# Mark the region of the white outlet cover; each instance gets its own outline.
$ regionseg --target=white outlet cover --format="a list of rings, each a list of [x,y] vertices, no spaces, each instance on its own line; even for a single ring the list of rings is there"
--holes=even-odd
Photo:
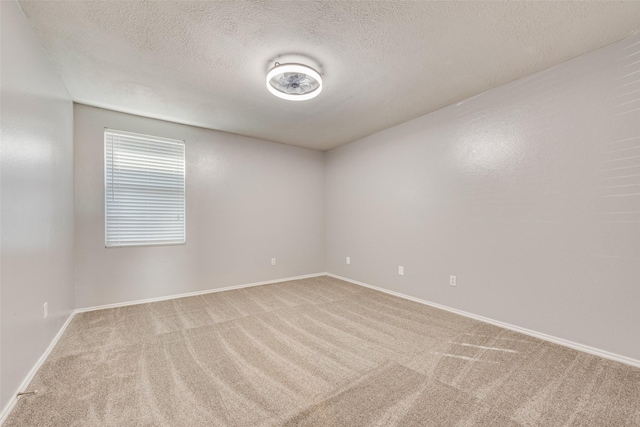
[[[346,257],[346,264],[350,264],[350,257]]]
[[[456,276],[450,276],[450,286],[457,286],[457,283]]]
[[[399,266],[398,269],[398,274],[402,276],[404,275],[404,268],[403,266]]]
[[[45,302],[43,305],[43,317],[45,320],[48,316],[48,302]]]
[[[271,261],[271,265],[274,266],[276,265],[276,258],[272,258]]]

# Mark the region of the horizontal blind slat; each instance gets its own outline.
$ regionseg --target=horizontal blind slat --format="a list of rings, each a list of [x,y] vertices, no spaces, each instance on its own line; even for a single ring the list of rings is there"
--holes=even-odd
[[[184,145],[184,141],[176,140],[165,138],[157,137],[146,135],[129,133],[121,131],[107,130],[106,133],[112,138],[116,140],[121,140],[138,141],[142,140],[144,142],[163,142],[167,144],[167,146],[174,145]]]
[[[117,138],[113,138],[112,144],[118,147],[124,147],[136,150],[148,149],[148,147],[154,147],[158,152],[184,151],[184,143],[176,144],[168,144],[162,141],[153,141],[147,142],[139,139]]]

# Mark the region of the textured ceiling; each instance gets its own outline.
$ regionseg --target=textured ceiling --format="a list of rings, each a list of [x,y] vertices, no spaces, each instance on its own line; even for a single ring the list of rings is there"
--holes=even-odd
[[[215,2],[168,1],[146,2],[19,1],[75,102],[322,150],[326,150],[419,116],[637,33],[640,29],[640,2],[412,2],[258,1],[231,1]],[[323,93],[313,100],[301,102],[284,101],[271,95],[265,87],[265,74],[276,59],[289,53],[309,56],[319,67],[324,79]]]

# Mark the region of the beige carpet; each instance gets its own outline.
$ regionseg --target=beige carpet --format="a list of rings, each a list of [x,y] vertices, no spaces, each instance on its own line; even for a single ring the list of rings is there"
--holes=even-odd
[[[29,387],[40,391],[36,396],[21,398],[5,425],[10,426],[512,426],[640,426],[640,370],[325,276],[174,300],[78,314]]]

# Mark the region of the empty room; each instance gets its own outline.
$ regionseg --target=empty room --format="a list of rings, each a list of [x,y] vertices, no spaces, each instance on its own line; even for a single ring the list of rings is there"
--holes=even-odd
[[[172,1],[58,1],[2,0],[0,66],[0,424],[4,426],[164,426],[269,427],[462,426],[640,427],[640,1]]]

